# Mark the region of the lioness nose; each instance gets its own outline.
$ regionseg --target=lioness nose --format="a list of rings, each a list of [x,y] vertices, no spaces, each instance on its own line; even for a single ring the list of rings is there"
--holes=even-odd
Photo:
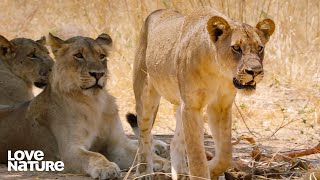
[[[251,68],[246,68],[245,71],[247,74],[251,74],[249,75],[255,76],[261,73],[263,70],[261,66],[257,67]]]
[[[52,70],[46,70],[42,69],[39,71],[39,75],[42,76],[47,76],[49,72],[50,71]]]
[[[104,74],[104,72],[89,72],[90,75],[94,77],[95,77],[95,79],[99,80]]]

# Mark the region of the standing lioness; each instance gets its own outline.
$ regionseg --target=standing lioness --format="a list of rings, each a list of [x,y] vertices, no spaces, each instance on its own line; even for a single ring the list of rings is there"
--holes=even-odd
[[[272,20],[266,19],[260,22],[254,27],[247,24],[234,21],[212,9],[202,9],[185,16],[177,12],[169,10],[158,10],[149,15],[142,30],[134,62],[133,85],[136,102],[136,108],[140,133],[139,153],[138,160],[141,164],[138,169],[138,173],[152,173],[151,141],[152,142],[151,130],[159,105],[160,97],[164,97],[173,104],[179,106],[176,113],[177,125],[174,137],[171,143],[171,155],[173,179],[184,178],[183,174],[189,174],[185,160],[187,152],[189,170],[191,179],[206,178],[214,179],[227,169],[231,162],[232,153],[231,140],[231,109],[237,90],[248,92],[255,90],[256,84],[263,78],[263,61],[265,45],[274,31],[275,25]],[[205,155],[203,133],[203,121],[201,117],[201,112],[204,107],[207,107],[208,120],[215,144],[215,158],[208,162]]]
[[[105,89],[108,75],[107,60],[112,41],[108,34],[101,34],[97,39],[93,39],[85,37],[74,37],[65,41],[50,34],[50,44],[56,61],[48,84],[44,91],[31,101],[11,108],[0,108],[0,162],[7,162],[7,151],[26,150],[42,150],[45,155],[45,159],[54,160],[61,159],[64,163],[67,171],[87,174],[94,178],[105,179],[109,179],[118,178],[120,174],[120,169],[128,169],[133,163],[137,149],[136,141],[129,140],[125,134],[118,113],[118,108],[115,102],[115,98],[108,93]],[[163,165],[168,161],[154,155],[158,165],[156,170],[161,170]]]

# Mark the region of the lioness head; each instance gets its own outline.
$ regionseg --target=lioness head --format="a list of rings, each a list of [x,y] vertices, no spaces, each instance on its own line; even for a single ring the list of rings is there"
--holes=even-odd
[[[275,23],[270,19],[265,19],[258,23],[255,27],[242,23],[235,23],[231,25],[222,17],[214,16],[209,19],[207,23],[207,31],[209,32],[211,40],[215,45],[221,60],[226,60],[230,66],[231,70],[233,74],[233,83],[236,88],[243,90],[247,92],[253,92],[256,88],[256,84],[262,80],[264,74],[263,69],[264,48],[270,37],[273,33],[275,29]]]
[[[10,41],[4,37],[0,35],[0,58],[3,62],[11,71],[13,73],[22,79],[29,84],[33,84],[38,87],[43,88],[48,82],[48,76],[54,62],[50,56],[49,57],[49,52],[45,46],[46,40],[44,36],[40,40],[34,41],[30,39],[22,38],[17,38]]]
[[[107,57],[108,57],[112,42],[112,40],[110,36],[106,34],[102,34],[95,39],[96,40],[86,37],[73,37],[65,41],[49,33],[49,40],[51,48],[56,60],[56,64],[53,69],[52,82],[53,87],[58,89],[63,92],[69,92],[82,91],[88,93],[92,93],[99,92],[100,89],[103,89],[106,84],[108,72],[107,65]]]

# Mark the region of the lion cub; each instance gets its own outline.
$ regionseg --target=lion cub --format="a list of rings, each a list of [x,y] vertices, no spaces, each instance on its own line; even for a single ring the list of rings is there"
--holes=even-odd
[[[101,34],[98,38],[94,39],[79,36],[71,38],[65,41],[49,33],[51,47],[56,61],[47,86],[42,93],[29,102],[15,107],[15,108],[0,109],[0,161],[7,161],[6,156],[8,150],[14,151],[19,149],[32,150],[44,150],[45,158],[53,160],[61,159],[64,162],[66,171],[87,174],[94,178],[105,179],[112,179],[120,176],[120,169],[128,169],[132,164],[137,151],[136,141],[129,140],[125,134],[118,113],[118,108],[115,102],[115,98],[110,95],[105,89],[109,72],[107,67],[108,57],[111,48],[112,40],[108,34]],[[169,162],[159,157],[154,154],[153,156],[157,166],[156,170],[160,170]]]
[[[4,37],[0,35],[0,104],[7,105],[11,105],[31,100],[34,96],[32,92],[32,86],[35,85],[36,87],[43,88],[47,84],[49,72],[50,72],[54,61],[52,59],[49,55],[49,52],[45,46],[46,40],[44,36],[40,40],[34,41],[30,39],[22,38],[17,38],[10,41]]]

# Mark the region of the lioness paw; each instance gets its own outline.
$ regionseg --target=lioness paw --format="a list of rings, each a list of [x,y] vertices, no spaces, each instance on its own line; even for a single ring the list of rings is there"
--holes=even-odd
[[[169,146],[168,144],[160,140],[154,140],[153,143],[153,149],[156,154],[164,158],[166,158],[170,157],[170,153]]]
[[[153,168],[154,172],[159,172],[170,173],[171,171],[171,164],[169,160],[159,157],[157,157],[154,159],[154,163]]]
[[[98,166],[94,168],[93,169],[90,174],[91,176],[92,177],[98,179],[115,179],[120,178],[120,169],[117,164],[111,162],[106,166]]]

